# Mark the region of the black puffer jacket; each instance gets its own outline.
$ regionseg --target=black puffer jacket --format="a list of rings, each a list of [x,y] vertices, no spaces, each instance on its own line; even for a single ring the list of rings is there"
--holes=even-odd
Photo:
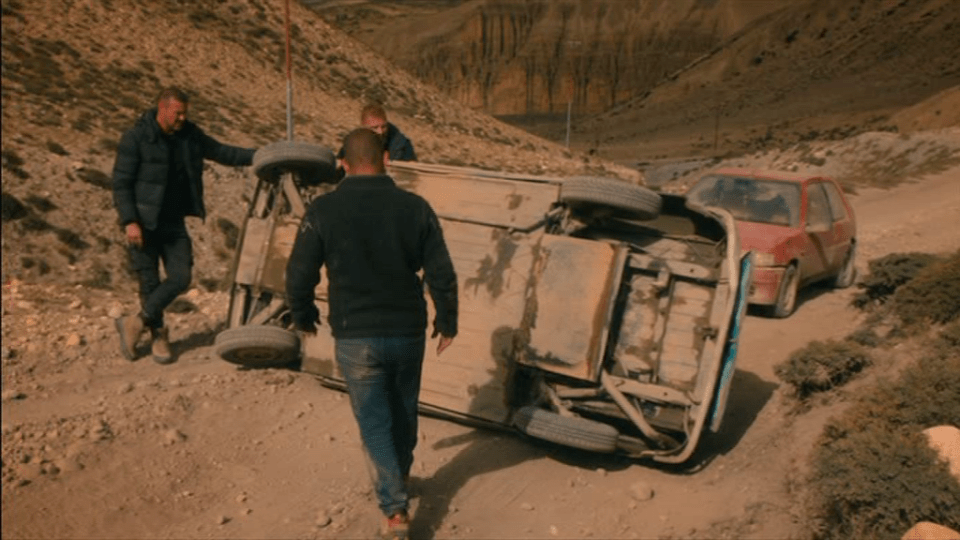
[[[209,159],[224,165],[242,166],[251,164],[254,150],[222,144],[207,135],[197,126],[188,120],[184,126],[170,137],[164,137],[156,120],[157,110],[152,109],[144,112],[133,128],[124,133],[119,144],[113,172],[113,195],[121,226],[135,221],[148,230],[156,229],[168,179],[170,152],[168,140],[180,145],[179,152],[185,161],[184,168],[187,172],[190,189],[184,196],[183,207],[187,215],[204,218],[206,213],[204,205],[202,176],[204,159]]]
[[[417,157],[411,141],[392,123],[388,123],[385,138],[385,145],[386,149],[389,153],[389,159],[392,161],[417,161]]]

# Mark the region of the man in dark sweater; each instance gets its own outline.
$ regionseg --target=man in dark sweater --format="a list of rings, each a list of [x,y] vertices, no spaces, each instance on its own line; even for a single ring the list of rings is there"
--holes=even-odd
[[[113,198],[127,241],[132,269],[138,274],[141,308],[140,313],[119,318],[116,322],[123,354],[130,360],[135,359],[136,345],[146,328],[152,334],[152,354],[155,361],[165,364],[173,361],[163,317],[164,310],[175,298],[189,287],[192,270],[192,244],[185,225],[185,216],[205,217],[202,176],[204,158],[226,165],[250,165],[255,150],[224,145],[205,134],[201,129],[187,119],[189,98],[182,90],[171,87],[160,92],[157,109],[146,110],[133,128],[122,135],[113,171]],[[162,260],[166,278],[161,281],[159,265]]]
[[[334,191],[313,200],[300,227],[286,271],[287,296],[294,324],[301,332],[315,333],[319,315],[314,292],[320,280],[320,267],[326,265],[328,278],[329,322],[335,341],[336,358],[347,385],[351,403],[365,449],[373,465],[371,472],[381,510],[387,518],[381,532],[388,538],[405,538],[409,521],[407,485],[417,438],[417,413],[427,321],[424,285],[418,274],[420,269],[437,311],[432,337],[440,336],[436,353],[446,350],[457,333],[458,288],[456,276],[437,216],[424,198],[399,188],[385,172],[383,140],[370,129],[360,128],[347,135],[344,145],[345,177]]]

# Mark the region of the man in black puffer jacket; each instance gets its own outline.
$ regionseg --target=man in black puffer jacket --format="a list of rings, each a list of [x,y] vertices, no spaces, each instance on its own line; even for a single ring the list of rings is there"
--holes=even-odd
[[[165,364],[173,361],[168,339],[168,332],[163,322],[163,311],[175,298],[189,287],[192,270],[192,244],[185,225],[185,216],[205,217],[202,176],[204,159],[209,159],[225,165],[237,166],[250,165],[255,150],[220,144],[187,119],[189,98],[181,89],[170,87],[160,92],[157,108],[146,111],[131,130],[124,133],[119,144],[113,172],[113,199],[128,243],[131,265],[139,279],[141,312],[116,319],[123,354],[130,360],[135,359],[136,345],[145,329],[150,329],[152,337],[152,354],[155,361]],[[162,260],[166,278],[161,281],[159,266]]]

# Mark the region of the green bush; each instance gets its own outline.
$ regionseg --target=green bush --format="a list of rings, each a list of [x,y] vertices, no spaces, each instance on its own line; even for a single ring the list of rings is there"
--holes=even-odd
[[[857,285],[862,291],[857,294],[852,301],[853,305],[861,309],[874,304],[883,304],[899,287],[912,279],[919,271],[938,259],[935,255],[914,252],[910,253],[895,253],[869,261],[869,273]]]
[[[960,250],[957,253],[943,261],[931,264],[919,270],[913,279],[904,284],[894,293],[892,304],[894,312],[905,323],[912,325],[923,323],[934,323],[941,324],[950,322],[960,317]]]
[[[827,424],[812,457],[812,471],[807,480],[810,491],[808,510],[815,524],[816,537],[825,540],[856,538],[898,538],[918,521],[929,521],[960,530],[960,484],[950,474],[947,466],[929,446],[922,430],[938,425],[960,423],[960,323],[941,332],[934,354],[922,358],[901,373],[899,380],[881,382],[841,416]]]
[[[775,374],[785,383],[791,386],[795,396],[803,400],[815,393],[825,391],[844,384],[865,367],[872,363],[872,358],[867,350],[861,345],[850,340],[828,340],[826,341],[813,341],[790,355],[786,361],[775,366]]]

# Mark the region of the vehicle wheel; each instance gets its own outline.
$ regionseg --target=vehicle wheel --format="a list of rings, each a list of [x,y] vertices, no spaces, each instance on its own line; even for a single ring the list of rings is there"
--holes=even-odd
[[[791,265],[787,267],[782,279],[779,292],[776,303],[773,307],[773,315],[778,318],[785,318],[791,315],[795,309],[798,295],[800,278],[796,265]]]
[[[525,406],[516,411],[513,421],[515,426],[521,431],[530,436],[567,446],[595,452],[611,453],[617,449],[618,432],[614,427],[595,421],[577,417],[567,417],[533,406]]]
[[[561,186],[560,193],[560,200],[575,208],[593,208],[600,207],[614,211],[614,217],[628,218],[647,220],[656,218],[660,213],[662,205],[662,199],[659,194],[645,187],[632,184],[623,181],[606,178],[592,177],[575,177],[565,180]]]
[[[292,332],[276,326],[249,325],[227,329],[219,333],[215,340],[215,348],[218,355],[226,361],[243,366],[260,368],[286,365],[295,359],[299,353],[300,346],[298,336]]]
[[[285,172],[292,172],[297,174],[304,183],[312,185],[336,180],[336,159],[333,152],[329,148],[300,141],[281,141],[260,147],[253,156],[252,166],[255,173],[261,179],[273,179]]]
[[[856,243],[851,243],[850,249],[846,257],[843,265],[840,271],[835,278],[833,286],[836,288],[848,288],[854,284],[856,277],[856,268],[855,263],[856,247]]]

